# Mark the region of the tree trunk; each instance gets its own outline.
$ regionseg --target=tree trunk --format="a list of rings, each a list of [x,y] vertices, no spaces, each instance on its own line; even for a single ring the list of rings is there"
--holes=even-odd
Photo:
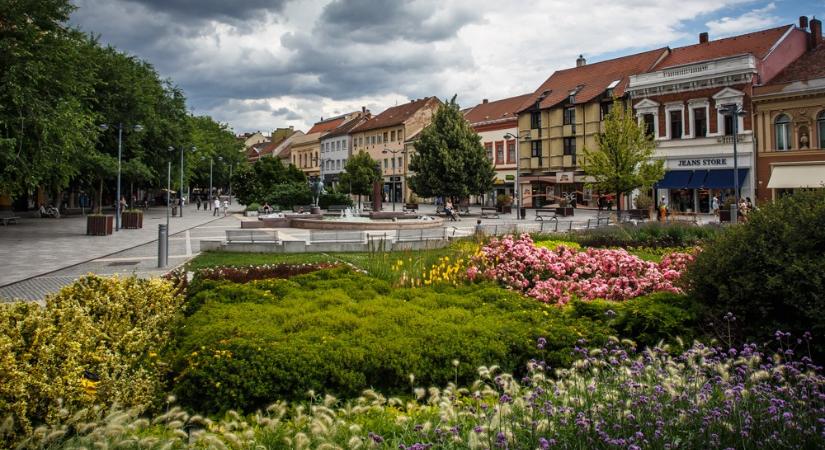
[[[617,189],[616,193],[616,197],[617,217],[617,222],[621,224],[621,214],[622,210],[621,205],[621,195],[622,193]]]
[[[97,214],[101,214],[102,212],[102,199],[103,185],[103,181],[102,177],[99,181],[98,195],[97,202]]]

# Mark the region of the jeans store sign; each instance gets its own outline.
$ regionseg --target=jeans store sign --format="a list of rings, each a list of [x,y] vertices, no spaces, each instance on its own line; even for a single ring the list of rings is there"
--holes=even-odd
[[[703,158],[701,159],[684,159],[678,160],[677,167],[713,167],[728,166],[727,158]]]

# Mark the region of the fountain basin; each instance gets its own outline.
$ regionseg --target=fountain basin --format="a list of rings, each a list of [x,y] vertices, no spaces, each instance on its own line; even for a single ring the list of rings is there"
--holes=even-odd
[[[321,218],[306,218],[290,217],[290,228],[324,230],[349,230],[353,231],[372,230],[422,229],[437,228],[443,226],[443,219],[439,218],[433,218],[430,220],[423,220],[415,218],[394,220],[390,219],[377,219],[361,220],[357,221],[344,219],[340,220],[325,220]]]

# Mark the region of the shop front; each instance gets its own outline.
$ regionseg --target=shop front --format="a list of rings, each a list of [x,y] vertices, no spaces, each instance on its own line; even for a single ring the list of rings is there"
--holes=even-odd
[[[771,164],[771,171],[767,186],[771,191],[773,199],[792,194],[798,191],[817,188],[825,188],[825,161],[806,161],[802,162],[791,162]]]
[[[663,197],[671,212],[698,213],[712,213],[713,196],[718,196],[720,207],[727,198],[734,196],[737,176],[741,197],[747,197],[752,195],[746,182],[750,175],[750,164],[740,158],[738,170],[738,175],[734,173],[732,158],[720,157],[703,158],[668,160],[666,164],[666,172],[664,178],[656,184],[656,205],[660,203]]]
[[[484,201],[484,206],[496,206],[498,197],[504,195],[509,196],[512,202],[514,202],[515,194],[514,190],[515,186],[515,170],[510,171],[498,171],[495,177],[492,190]]]
[[[390,177],[385,177],[384,188],[384,198],[387,203],[400,203],[404,201],[403,194],[403,188],[401,180],[401,176],[392,176]]]

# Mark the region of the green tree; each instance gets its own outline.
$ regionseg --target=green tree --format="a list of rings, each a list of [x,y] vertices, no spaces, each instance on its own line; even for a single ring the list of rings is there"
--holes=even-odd
[[[287,200],[289,193],[300,193],[303,200],[304,190],[309,193],[305,174],[292,165],[284,166],[280,158],[266,157],[258,160],[252,165],[243,165],[232,175],[233,193],[242,204],[271,202],[273,198],[278,201],[274,203],[283,207],[292,205],[291,201]],[[308,204],[305,202],[296,200],[296,204]]]
[[[232,166],[232,174],[241,171],[250,166],[242,152],[244,144],[235,137],[234,133],[227,124],[217,122],[209,116],[189,116],[187,120],[190,134],[189,142],[197,148],[196,152],[186,154],[187,161],[186,166],[187,178],[192,186],[209,187],[209,159],[213,159],[213,186],[229,187],[230,165]],[[233,195],[236,195],[236,187],[233,182]]]
[[[655,148],[655,143],[652,136],[648,135],[643,127],[639,125],[630,108],[625,109],[618,99],[614,99],[613,107],[604,120],[604,131],[596,137],[598,149],[584,148],[580,166],[586,175],[595,180],[588,184],[603,192],[612,192],[616,194],[617,202],[617,214],[621,219],[621,196],[641,187],[650,187],[664,176],[664,161],[651,161]]]
[[[346,164],[338,185],[343,192],[358,195],[358,199],[359,209],[361,206],[361,195],[371,195],[373,184],[381,180],[382,176],[378,161],[374,160],[367,152],[361,150],[358,154],[349,159]]]
[[[433,116],[432,123],[423,130],[420,138],[415,144],[415,151],[412,155],[409,167],[413,174],[408,177],[411,189],[418,195],[424,197],[443,196],[458,200],[473,195],[482,195],[492,189],[495,173],[492,163],[487,157],[479,135],[475,132],[464,118],[454,96],[449,102],[442,104]]]

